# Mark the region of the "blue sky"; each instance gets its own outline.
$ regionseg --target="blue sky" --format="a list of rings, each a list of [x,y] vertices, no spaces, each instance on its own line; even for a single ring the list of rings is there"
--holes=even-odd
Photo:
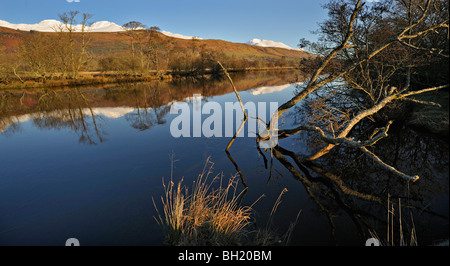
[[[309,32],[317,28],[317,23],[323,21],[326,16],[326,11],[320,6],[328,1],[325,0],[206,0],[77,0],[80,2],[68,2],[73,0],[0,0],[0,19],[13,23],[25,23],[30,24],[37,23],[45,19],[58,19],[58,14],[66,11],[77,10],[83,13],[93,14],[92,22],[105,20],[114,22],[120,25],[132,20],[140,21],[148,26],[157,26],[166,31],[208,39],[221,39],[236,42],[246,42],[254,38],[264,39],[282,42],[292,47],[296,47],[299,39],[303,37],[314,41],[316,37]]]

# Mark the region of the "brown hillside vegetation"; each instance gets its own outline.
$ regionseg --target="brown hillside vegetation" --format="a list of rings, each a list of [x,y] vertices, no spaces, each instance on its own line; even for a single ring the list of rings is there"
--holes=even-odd
[[[222,40],[210,39],[197,39],[199,46],[205,45],[206,49],[218,51],[223,51],[226,55],[230,55],[278,59],[285,57],[290,59],[297,58],[308,58],[314,55],[302,51],[271,47],[262,47],[241,43],[235,43]],[[122,32],[101,33],[97,32],[89,33],[92,39],[91,42],[91,51],[96,55],[106,55],[110,53],[121,52],[128,52],[129,38]],[[16,53],[21,39],[34,32],[23,31],[0,27],[0,50],[3,53]],[[158,44],[163,45],[167,45],[172,49],[176,47],[183,49],[192,48],[192,40],[181,39],[167,36],[156,31]],[[41,34],[53,36],[57,33],[39,32]]]
[[[46,32],[22,31],[0,27],[0,85],[8,87],[19,87],[24,88],[33,87],[66,85],[108,83],[116,79],[120,81],[130,81],[134,79],[123,77],[139,76],[139,81],[166,78],[170,78],[174,75],[196,75],[217,72],[217,61],[221,61],[229,70],[248,70],[274,68],[298,68],[301,60],[312,59],[315,55],[302,51],[268,47],[260,47],[252,45],[211,39],[181,39],[167,36],[159,32],[158,28],[120,32],[107,33],[75,32]],[[108,79],[99,80],[92,77],[99,74],[103,75],[108,74]]]

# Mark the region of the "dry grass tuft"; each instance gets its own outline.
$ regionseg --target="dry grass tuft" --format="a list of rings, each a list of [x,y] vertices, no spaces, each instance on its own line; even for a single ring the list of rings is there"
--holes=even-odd
[[[223,183],[223,177],[220,175],[211,178],[213,164],[208,158],[202,173],[197,178],[193,183],[190,192],[188,187],[184,186],[182,180],[175,184],[172,180],[165,184],[163,180],[164,194],[161,198],[163,209],[163,215],[161,215],[154,201],[153,202],[158,213],[157,222],[165,228],[167,238],[166,240],[168,245],[204,246],[207,245],[222,246],[229,245],[240,245],[247,232],[246,228],[250,223],[250,217],[252,210],[252,206],[240,206],[239,200],[243,192],[237,193],[237,181],[236,176],[231,177],[227,183]],[[218,188],[214,188],[213,184],[219,182]]]

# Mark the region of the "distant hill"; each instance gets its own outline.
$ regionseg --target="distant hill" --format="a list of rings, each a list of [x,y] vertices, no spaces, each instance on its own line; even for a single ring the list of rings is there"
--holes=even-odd
[[[261,43],[255,44],[234,43],[222,40],[210,39],[197,39],[198,45],[204,45],[207,49],[220,51],[228,55],[242,56],[252,58],[263,58],[275,60],[285,57],[291,59],[309,58],[314,55],[302,50],[274,47],[264,47]],[[127,51],[129,44],[129,38],[121,32],[98,32],[94,30],[90,33],[92,37],[90,51],[97,55],[104,55],[110,53],[118,53]],[[17,49],[19,43],[30,31],[25,31],[17,30],[0,26],[0,51],[7,53],[14,53]],[[179,35],[163,32],[167,34],[158,33],[158,41],[162,44],[168,45],[172,47],[185,48],[191,47],[192,39],[178,37]],[[97,31],[101,28],[116,28],[113,24],[99,22],[93,24],[92,27],[97,26]],[[43,34],[56,34],[53,32],[46,32]],[[167,36],[170,34],[177,37]]]
[[[35,24],[14,24],[0,19],[0,27],[4,27],[24,31],[30,31],[30,30],[42,32],[55,32],[55,30],[64,28],[62,22],[52,19],[48,19]],[[98,21],[87,27],[86,31],[93,32],[122,32],[126,30],[123,27],[113,22],[105,21]],[[246,43],[252,45],[264,47],[268,47],[283,48],[293,50],[297,50],[304,51],[303,49],[293,48],[283,43],[270,40],[264,40],[255,38]],[[202,38],[191,36],[187,36],[180,34],[168,32],[163,30],[161,33],[167,36],[172,37],[183,39],[191,39],[193,38],[202,39]],[[75,25],[74,28],[78,31],[80,31],[82,27],[81,25]]]
[[[301,49],[295,49],[281,43],[267,40],[254,39],[248,43],[237,43],[216,39],[203,39],[157,30],[139,30],[133,33],[143,37],[139,39],[132,39],[123,28],[111,22],[102,21],[92,24],[88,29],[88,42],[86,59],[76,70],[71,72],[72,76],[78,76],[82,71],[86,75],[95,72],[118,74],[164,74],[173,73],[177,75],[196,75],[213,71],[217,71],[217,61],[221,61],[227,69],[236,71],[254,69],[265,69],[298,67],[302,60],[315,58],[317,56]],[[23,78],[33,78],[58,76],[70,67],[75,67],[75,63],[67,66],[67,62],[76,62],[67,51],[69,43],[63,43],[68,40],[60,33],[65,34],[61,22],[54,20],[45,20],[36,24],[13,24],[0,20],[0,82],[11,80],[23,82]],[[78,25],[74,25],[76,30],[73,34],[74,47],[81,47],[82,40]],[[26,48],[21,50],[21,43]],[[19,56],[25,51],[26,56]]]

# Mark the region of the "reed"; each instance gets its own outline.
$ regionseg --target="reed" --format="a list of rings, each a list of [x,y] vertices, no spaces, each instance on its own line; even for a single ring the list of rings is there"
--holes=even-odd
[[[213,164],[208,158],[202,172],[192,184],[191,189],[183,185],[183,179],[176,184],[171,180],[166,184],[163,180],[164,194],[161,198],[162,206],[162,215],[159,211],[154,200],[153,202],[158,214],[155,218],[158,223],[163,226],[166,231],[166,240],[168,245],[178,245],[197,246],[212,245],[216,246],[235,245],[241,245],[247,233],[246,227],[250,224],[251,220],[252,206],[240,206],[240,199],[244,191],[237,193],[237,179],[234,175],[225,183],[222,175],[217,175],[211,178]]]
[[[254,211],[253,206],[265,195],[262,195],[249,206],[241,205],[244,196],[247,191],[247,187],[238,193],[237,187],[240,179],[235,175],[225,180],[221,174],[213,176],[213,164],[208,157],[202,171],[189,187],[184,185],[182,179],[177,183],[173,182],[173,157],[172,158],[170,182],[163,182],[164,193],[161,197],[162,211],[160,212],[154,199],[152,198],[154,206],[157,212],[155,219],[158,224],[164,228],[166,237],[166,244],[178,246],[225,246],[256,245],[260,246],[279,245],[288,245],[291,239],[292,233],[298,221],[300,213],[298,213],[295,221],[291,223],[286,233],[280,236],[275,230],[273,222],[276,211],[281,203],[282,196],[287,192],[286,188],[282,190],[271,211],[266,226],[258,229],[255,222],[252,218]]]
[[[410,212],[411,217],[410,224],[406,223],[402,215],[402,203],[399,197],[397,204],[392,200],[388,193],[387,204],[386,234],[385,240],[375,232],[369,229],[370,236],[379,240],[382,246],[418,246],[418,241],[416,233],[416,229],[413,217],[412,212]],[[396,211],[395,205],[399,206]]]
[[[280,235],[274,227],[274,221],[275,214],[278,208],[281,203],[281,197],[288,191],[285,187],[281,192],[274,204],[270,213],[269,218],[267,222],[265,227],[259,228],[256,232],[252,245],[261,246],[271,246],[278,245],[285,246],[289,245],[294,230],[296,225],[297,225],[301,210],[297,213],[296,219],[292,222],[290,224],[287,230],[284,234]]]

